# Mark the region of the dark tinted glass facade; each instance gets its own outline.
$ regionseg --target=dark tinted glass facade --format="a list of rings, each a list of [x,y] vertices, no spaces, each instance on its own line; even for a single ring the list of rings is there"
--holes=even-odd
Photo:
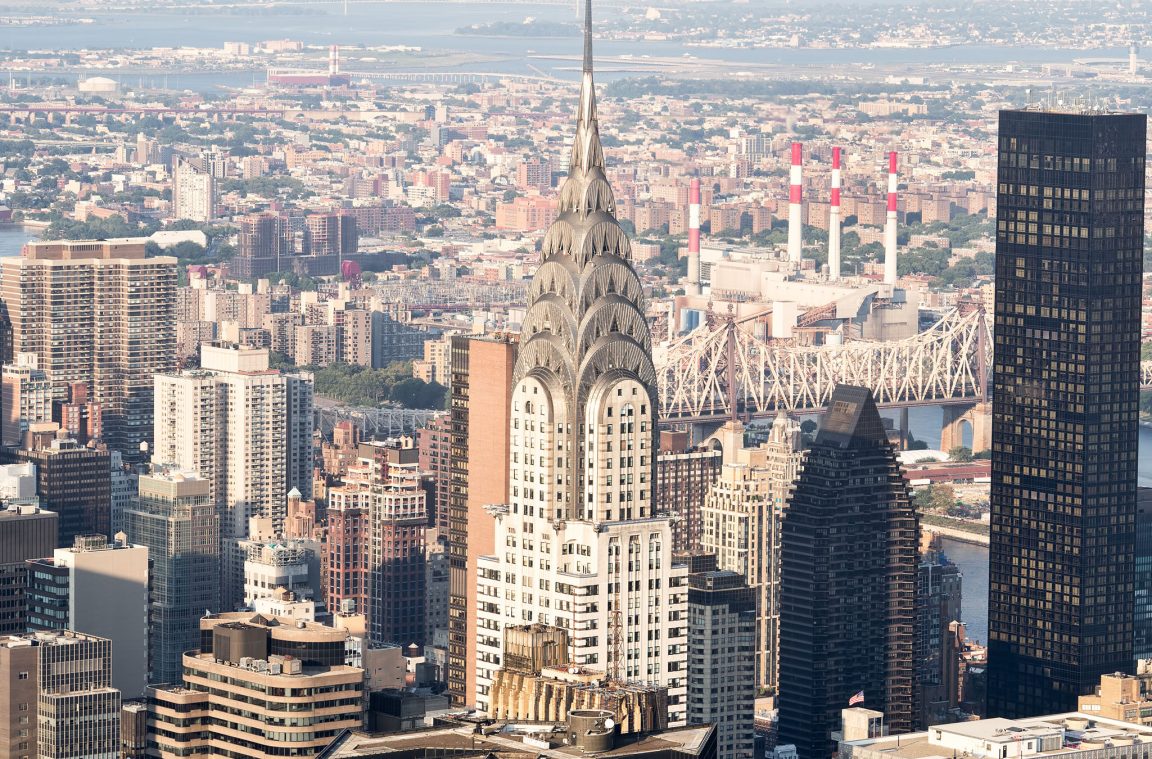
[[[1021,717],[1075,710],[1079,694],[1091,692],[1101,674],[1129,668],[1132,663],[1140,288],[1142,262],[1146,117],[1139,115],[1028,111],[1001,111],[999,139],[991,517],[988,702],[990,716]]]
[[[1134,660],[1152,658],[1152,487],[1138,488],[1138,511],[1136,525],[1135,552],[1135,602],[1134,625]]]
[[[854,694],[864,691],[863,707],[884,712],[886,723],[892,734],[911,731],[915,709],[913,652],[918,558],[918,524],[902,473],[869,389],[839,385],[834,392],[815,442],[806,458],[782,522],[782,558],[779,668],[780,695],[778,744],[796,744],[800,759],[820,759],[835,755],[830,733],[841,728],[841,712]]]

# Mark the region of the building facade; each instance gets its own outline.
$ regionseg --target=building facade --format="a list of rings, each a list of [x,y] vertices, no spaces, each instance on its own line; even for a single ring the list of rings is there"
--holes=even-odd
[[[16,356],[16,363],[5,366],[2,377],[2,405],[3,409],[2,430],[2,443],[7,446],[21,446],[31,424],[52,421],[52,402],[54,395],[52,385],[46,373],[37,366],[37,355],[24,353]]]
[[[219,611],[219,584],[220,560],[219,517],[210,493],[210,482],[193,475],[170,471],[159,471],[139,477],[137,497],[124,514],[125,532],[133,544],[146,547],[151,564],[151,581],[148,606],[149,683],[178,683],[181,679],[183,653],[199,646],[199,619],[207,613]]]
[[[10,313],[15,353],[33,353],[61,400],[71,383],[85,383],[89,400],[101,408],[104,440],[130,458],[140,459],[141,443],[152,443],[152,375],[173,370],[176,364],[176,257],[145,257],[145,238],[119,240],[34,242],[26,245],[22,256],[5,258],[0,264],[0,291]]]
[[[671,520],[654,509],[653,478],[658,398],[642,285],[632,266],[628,239],[614,217],[615,203],[606,176],[598,129],[593,78],[589,2],[578,118],[568,177],[559,193],[559,216],[545,236],[542,262],[530,286],[512,387],[510,486],[506,503],[490,507],[496,518],[495,553],[479,559],[478,602],[477,705],[484,710],[494,673],[501,667],[503,629],[510,624],[538,623],[568,628],[576,652],[574,665],[602,669],[613,681],[643,681],[669,688],[669,724],[684,724],[687,628],[686,567],[673,564]]]
[[[181,158],[174,160],[172,187],[172,217],[176,219],[185,219],[202,222],[210,222],[216,215],[217,196],[216,177],[201,161],[191,161]]]
[[[1134,658],[1138,661],[1152,658],[1152,488],[1140,487],[1137,496],[1138,509],[1136,524],[1135,553],[1134,646]]]
[[[103,535],[78,536],[73,547],[55,550],[50,556],[29,561],[28,630],[48,632],[66,630],[100,636],[112,641],[112,685],[127,698],[143,697],[148,674],[149,626],[149,553],[146,547],[129,545],[121,540],[111,544]]]
[[[723,463],[723,452],[716,447],[689,447],[687,432],[661,431],[655,471],[657,502],[663,510],[677,518],[673,523],[673,537],[678,550],[693,551],[700,550],[703,525],[703,508],[719,476]]]
[[[779,687],[779,744],[794,744],[803,759],[825,758],[835,751],[830,734],[839,727],[842,710],[853,696],[862,692],[864,708],[883,712],[891,733],[911,731],[915,714],[914,626],[919,529],[909,491],[869,389],[842,385],[835,388],[813,445],[809,450],[782,522]]]
[[[14,504],[0,510],[0,635],[20,634],[26,631],[28,614],[28,560],[51,555],[57,544],[57,525],[58,517],[55,513],[39,509],[35,504],[23,505]]]
[[[449,639],[447,677],[451,701],[454,706],[475,704],[478,636],[477,599],[480,558],[496,551],[494,518],[483,506],[507,501],[509,488],[511,389],[518,344],[509,341],[458,336],[452,338],[451,429],[449,443],[448,558],[449,566]]]
[[[687,718],[689,725],[715,724],[717,731],[717,752],[719,759],[751,759],[754,755],[754,724],[757,683],[748,674],[748,660],[756,654],[757,632],[757,594],[739,573],[729,571],[694,573],[689,576],[688,603],[689,624]]]
[[[427,528],[426,492],[421,487],[418,466],[413,460],[418,454],[414,448],[401,449],[372,443],[362,443],[357,464],[350,466],[343,485],[328,490],[328,498],[337,529],[330,531],[328,545],[329,588],[338,583],[340,596],[329,601],[338,603],[343,611],[345,601],[354,601],[352,609],[367,616],[369,637],[373,642],[404,645],[431,643],[427,638],[425,532]]]
[[[949,711],[958,705],[959,693],[955,678],[952,674],[958,665],[952,625],[962,620],[962,576],[959,568],[938,550],[929,550],[922,555],[917,572],[916,617],[916,645],[915,650],[919,713],[916,727],[921,728],[947,720]]]
[[[112,686],[112,643],[105,638],[70,631],[66,632],[42,632],[0,639],[0,759],[119,759],[121,732],[121,693]]]
[[[165,759],[195,755],[259,757],[290,750],[292,756],[312,756],[318,754],[342,732],[363,726],[365,670],[344,664],[349,637],[347,631],[298,620],[264,617],[250,612],[209,616],[201,622],[201,646],[183,656],[184,677],[181,685],[149,687],[149,756]]]
[[[56,547],[72,546],[77,535],[94,534],[109,535],[111,516],[111,481],[109,453],[79,446],[75,441],[64,439],[53,439],[48,446],[14,450],[7,458],[14,461],[34,464],[36,468],[36,489],[42,507],[57,514],[58,533]]]
[[[775,693],[777,687],[780,574],[780,523],[802,459],[799,425],[780,414],[772,426],[768,442],[755,448],[743,448],[743,425],[738,422],[727,422],[714,437],[722,446],[724,464],[702,510],[701,550],[715,555],[718,569],[735,572],[744,577],[756,594],[755,684],[762,691]]]
[[[991,494],[988,697],[989,715],[1016,718],[1075,709],[1077,696],[1091,691],[1103,673],[1126,670],[1132,663],[1138,423],[1141,276],[1144,245],[1145,115],[1026,110],[1000,112],[999,141]]]

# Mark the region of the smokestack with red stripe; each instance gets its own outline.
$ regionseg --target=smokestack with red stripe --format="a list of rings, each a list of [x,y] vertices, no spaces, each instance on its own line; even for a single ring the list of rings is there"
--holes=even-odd
[[[832,160],[831,191],[829,217],[829,278],[834,281],[841,279],[841,222],[840,218],[841,210],[841,147],[833,147]]]
[[[690,295],[700,295],[700,224],[701,202],[701,183],[699,178],[693,178],[690,183],[689,202],[689,219],[687,269],[687,284],[686,293]]]
[[[801,142],[794,142],[791,147],[790,191],[789,202],[788,231],[788,253],[789,261],[799,264],[802,256],[802,160],[803,150]]]
[[[329,73],[331,77],[339,74],[339,49],[337,45],[332,45],[330,48],[329,63]]]
[[[888,189],[887,204],[887,214],[884,238],[885,243],[884,266],[884,283],[894,285],[897,279],[897,191],[898,187],[897,158],[897,152],[889,152],[889,161]]]

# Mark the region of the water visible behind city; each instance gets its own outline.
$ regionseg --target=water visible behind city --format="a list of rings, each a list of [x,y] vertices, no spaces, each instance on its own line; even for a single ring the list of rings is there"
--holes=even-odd
[[[221,47],[225,41],[255,42],[281,38],[297,39],[309,45],[379,46],[396,45],[419,47],[422,53],[403,60],[399,70],[478,71],[575,77],[575,61],[541,60],[537,54],[575,52],[578,33],[574,5],[540,5],[533,3],[440,3],[384,2],[351,4],[347,17],[335,6],[313,8],[301,13],[244,13],[231,9],[203,7],[197,10],[161,10],[150,12],[84,12],[94,23],[0,28],[0,50],[57,50],[172,47]],[[901,66],[1033,63],[1069,63],[1086,51],[1034,46],[955,45],[942,47],[880,48],[790,48],[770,47],[718,48],[689,46],[680,41],[647,39],[605,40],[597,42],[597,56],[610,57],[629,55],[637,59],[695,57],[739,64],[763,64],[797,66]],[[211,91],[221,86],[244,87],[264,82],[264,71],[174,72],[167,74],[103,71],[130,86],[134,84]],[[455,33],[461,27],[492,22],[519,22],[529,16],[540,21],[572,23],[572,39],[533,37],[498,37]],[[460,61],[450,63],[427,54],[435,52],[464,53]],[[1093,56],[1122,57],[1128,52],[1120,48],[1090,51]],[[356,50],[346,50],[345,71],[357,71]],[[642,73],[605,70],[598,75],[603,80]],[[63,79],[76,75],[52,74]]]

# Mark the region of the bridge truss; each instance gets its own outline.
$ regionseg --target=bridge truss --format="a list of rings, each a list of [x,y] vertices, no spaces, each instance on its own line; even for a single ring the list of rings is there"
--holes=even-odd
[[[851,341],[841,345],[806,346],[758,339],[741,325],[744,320],[718,319],[659,349],[655,360],[661,389],[661,418],[670,421],[700,421],[733,417],[752,418],[773,415],[781,410],[798,413],[821,411],[838,383],[870,387],[878,403],[892,407],[986,401],[992,358],[991,327],[982,306],[969,303],[947,314],[931,328],[908,339],[887,342]]]
[[[366,439],[383,439],[405,434],[412,434],[418,429],[426,426],[433,418],[446,412],[438,410],[383,408],[335,407],[316,407],[314,411],[316,427],[326,439],[331,439],[333,430],[339,422],[349,421],[361,430],[362,436]]]
[[[655,355],[660,390],[661,418],[668,421],[700,421],[771,416],[782,410],[794,413],[822,411],[837,383],[871,387],[878,404],[894,407],[986,402],[993,358],[990,320],[980,304],[966,303],[945,315],[935,326],[911,338],[890,342],[851,341],[842,345],[800,346],[783,341],[765,341],[757,338],[741,325],[759,314],[740,320],[714,317],[684,337],[656,348]],[[1140,366],[1140,386],[1152,391],[1152,360]]]

